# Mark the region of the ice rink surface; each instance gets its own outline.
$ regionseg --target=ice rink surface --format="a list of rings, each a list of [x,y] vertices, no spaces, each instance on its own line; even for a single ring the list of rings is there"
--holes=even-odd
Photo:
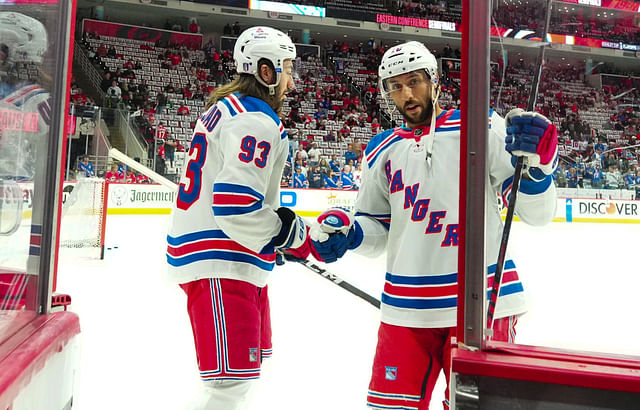
[[[82,330],[79,372],[73,409],[83,410],[122,409],[191,410],[200,386],[185,297],[181,289],[166,280],[165,238],[169,216],[110,216],[107,223],[106,258],[99,261],[97,251],[61,250],[57,292],[72,295],[71,310],[79,314]],[[555,223],[543,228],[534,228],[515,222],[509,248],[531,300],[531,309],[517,322],[518,343],[640,356],[640,328],[636,324],[639,311],[640,277],[638,273],[640,224],[577,224]],[[267,360],[250,409],[271,410],[291,410],[364,409],[379,320],[378,310],[299,264],[289,263],[273,272],[269,285],[273,332],[273,357]],[[372,260],[352,255],[325,267],[334,273],[375,296],[380,296],[384,278],[384,255]],[[444,386],[441,378],[433,397],[430,409],[441,409]]]

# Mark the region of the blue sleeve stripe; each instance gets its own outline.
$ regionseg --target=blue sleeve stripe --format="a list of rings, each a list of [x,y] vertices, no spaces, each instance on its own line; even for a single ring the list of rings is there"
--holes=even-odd
[[[189,255],[183,257],[177,258],[167,255],[167,260],[170,265],[176,267],[184,266],[194,262],[210,260],[216,260],[247,263],[258,267],[264,270],[269,271],[273,270],[274,262],[265,262],[254,256],[246,254],[226,251],[213,250]]]
[[[457,273],[446,274],[442,275],[424,276],[404,276],[396,275],[386,272],[385,280],[390,282],[395,285],[432,285],[455,284],[457,283]]]
[[[411,298],[409,299],[392,297],[383,292],[381,299],[382,303],[392,306],[401,308],[418,309],[430,309],[453,308],[457,306],[457,297],[453,297],[432,299],[419,299]],[[500,297],[502,297],[518,293],[523,291],[522,283],[514,283],[501,287]],[[489,298],[490,292],[490,289],[487,293]]]
[[[176,237],[174,237],[167,235],[167,240],[168,244],[172,246],[176,246],[202,239],[228,239],[229,237],[221,230],[209,230],[205,231],[194,232]]]
[[[390,222],[391,214],[370,214],[362,212],[356,212],[355,216],[363,216],[373,218],[379,223],[388,231],[390,230]]]
[[[252,195],[259,199],[259,201],[264,201],[264,196],[257,191],[245,185],[241,185],[228,183],[215,183],[213,189],[213,193],[240,193]]]
[[[395,285],[438,285],[453,284],[457,283],[457,273],[425,276],[407,276],[397,275],[387,272],[385,278],[385,280],[390,282]],[[504,271],[516,269],[515,263],[511,260],[507,260]],[[496,270],[496,264],[488,266],[488,275],[495,274]]]
[[[552,179],[551,175],[547,175],[543,180],[539,181],[525,180],[521,180],[519,188],[519,192],[526,194],[531,195],[539,194],[544,192],[548,189],[551,184],[553,179]]]
[[[506,285],[500,287],[500,291],[499,296],[502,297],[521,292],[525,291],[524,290],[522,284],[519,282],[515,282],[517,283],[513,283]],[[487,291],[487,296],[488,300],[490,298],[491,290]]]
[[[445,132],[456,131],[460,131],[460,126],[450,127],[442,126],[437,129],[436,128],[436,132]]]
[[[453,308],[457,306],[457,297],[444,298],[438,299],[407,299],[391,297],[384,293],[383,293],[381,299],[382,303],[392,306],[401,308],[424,309]]]
[[[262,201],[258,201],[249,206],[242,206],[244,207],[236,206],[213,206],[212,209],[215,216],[221,216],[240,215],[250,213],[257,210],[261,209],[263,204]]]
[[[509,176],[502,184],[502,195],[504,196],[505,193],[510,190],[513,182],[513,176]]]
[[[373,214],[362,212],[356,212],[355,216],[366,216],[376,218],[390,218],[391,216],[391,214]]]
[[[378,220],[378,221],[388,232],[390,229],[390,225],[389,223]]]

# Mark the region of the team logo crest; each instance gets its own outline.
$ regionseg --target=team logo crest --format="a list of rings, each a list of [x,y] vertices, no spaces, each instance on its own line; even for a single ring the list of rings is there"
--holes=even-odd
[[[385,368],[385,379],[388,380],[396,380],[397,378],[397,367],[393,367],[387,366]]]
[[[416,136],[417,137],[422,135],[423,133],[423,129],[421,128],[419,128],[414,130],[414,136]]]
[[[256,348],[249,348],[249,361],[252,362],[257,362],[258,360],[258,349]]]

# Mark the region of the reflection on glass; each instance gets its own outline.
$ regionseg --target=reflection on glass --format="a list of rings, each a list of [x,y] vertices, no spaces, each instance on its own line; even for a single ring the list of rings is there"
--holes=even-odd
[[[43,200],[47,157],[52,107],[50,91],[52,80],[56,74],[54,41],[55,37],[57,9],[57,4],[3,4],[0,8],[0,343],[35,316],[36,307],[43,210],[45,205]]]

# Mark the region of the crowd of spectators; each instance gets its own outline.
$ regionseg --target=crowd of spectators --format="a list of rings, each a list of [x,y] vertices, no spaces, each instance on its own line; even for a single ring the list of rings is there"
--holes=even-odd
[[[392,14],[410,17],[415,17],[457,23],[461,23],[461,0],[418,0],[414,1],[403,1],[393,2],[391,9]]]
[[[637,81],[627,74],[623,79],[617,78],[612,85],[599,90],[585,84],[585,67],[580,65],[568,65],[564,63],[549,63],[544,69],[539,91],[537,109],[559,126],[562,149],[562,164],[557,173],[559,186],[606,188],[632,188],[640,184],[637,165],[640,155],[636,142],[640,140],[640,130],[638,106],[622,104],[614,96],[627,92],[627,100],[640,102],[639,88],[634,89]],[[502,76],[503,60],[494,65],[492,73],[492,96],[491,105],[503,115],[515,107],[526,108],[532,79],[536,66],[519,59],[506,67],[504,82]],[[377,47],[370,43],[353,45],[343,42],[334,42],[325,46],[328,54],[337,57],[357,56],[360,64],[370,71],[360,95],[367,89],[378,95],[377,78],[373,71],[385,49],[384,44]],[[291,178],[283,178],[283,184],[298,187],[312,186],[311,179],[318,180],[313,167],[306,164],[306,156],[298,150],[294,157],[294,171]],[[459,86],[456,78],[444,78],[442,82],[441,106],[446,109],[459,107]],[[292,98],[290,118],[297,124],[308,124],[312,127],[322,127],[322,120],[317,120],[321,113],[322,102],[315,119],[310,116],[298,117],[296,111],[300,95],[295,92]],[[595,127],[580,114],[598,110],[614,114],[601,127]],[[357,110],[357,103],[354,110],[345,110],[352,125],[362,114],[362,122],[371,121],[379,125],[379,116],[372,120],[364,106]],[[323,141],[343,140],[348,134],[348,123],[335,134],[329,132]],[[451,58],[459,57],[459,50],[453,50],[448,44],[444,50],[435,53],[438,57],[445,56]],[[350,97],[343,81],[337,87],[329,88],[330,94]],[[296,147],[301,146],[312,152],[315,145],[298,140]],[[303,76],[303,82],[314,83],[317,75]],[[620,131],[614,138],[607,134],[608,129]],[[341,166],[349,163],[346,159],[337,158]],[[335,187],[325,179],[324,187]],[[300,173],[295,173],[296,163],[300,166]],[[378,106],[365,101],[365,106]],[[314,91],[305,88],[305,94]],[[287,124],[291,128],[297,125]],[[334,170],[333,177],[338,175]]]
[[[180,116],[189,117],[191,112],[187,104],[174,102],[176,95],[180,101],[197,101],[204,102],[217,84],[225,83],[230,77],[232,68],[232,58],[229,50],[219,50],[210,38],[203,48],[204,60],[191,59],[187,71],[190,81],[185,84],[175,85],[170,82],[161,89],[154,92],[140,74],[143,67],[140,61],[133,59],[126,59],[112,46],[107,47],[104,43],[92,47],[88,39],[100,40],[100,35],[85,32],[81,44],[87,49],[90,59],[102,75],[100,87],[104,93],[103,107],[127,110],[132,114],[134,124],[141,137],[146,141],[149,148],[149,158],[155,159],[157,170],[164,175],[166,158],[169,167],[173,167],[173,160],[169,158],[174,150],[184,150],[183,146],[178,141],[174,146],[168,139],[173,137],[162,122],[156,120],[156,116],[164,114],[170,110]],[[185,46],[175,44],[164,47],[157,43],[155,47],[143,45],[148,50],[158,50],[157,58],[160,63],[160,67],[169,70],[184,66],[192,51]],[[80,89],[72,88],[72,97],[81,102],[87,98]],[[102,59],[106,57],[118,61],[115,68],[109,68]],[[105,119],[110,125],[112,116],[108,110],[104,114]],[[240,31],[237,23],[233,26],[232,31]],[[195,121],[191,121],[191,128],[195,127]]]
[[[291,91],[287,100],[287,115],[282,121],[289,133],[292,158],[282,178],[282,185],[296,187],[358,189],[363,149],[371,136],[381,131],[382,116],[377,79],[377,67],[383,54],[389,46],[371,41],[354,44],[343,41],[335,41],[325,45],[324,51],[331,66],[327,68],[317,57],[308,55],[296,64],[301,68],[295,90]],[[634,145],[640,138],[637,107],[625,106],[616,96],[622,92],[639,101],[636,80],[629,76],[597,90],[585,84],[585,66],[549,64],[544,69],[539,91],[538,109],[559,126],[562,160],[557,176],[557,185],[598,187],[609,188],[630,187],[638,184],[637,160],[640,152]],[[185,149],[180,143],[168,144],[166,137],[158,144],[158,130],[153,117],[173,104],[168,96],[178,92],[186,99],[205,99],[216,84],[224,83],[233,76],[233,62],[230,50],[219,50],[210,39],[203,47],[205,58],[202,62],[194,62],[190,72],[197,80],[180,89],[170,84],[150,99],[144,81],[135,79],[136,61],[123,61],[122,68],[114,71],[106,70],[102,86],[107,94],[114,92],[129,109],[141,112],[134,120],[150,144],[159,148],[152,155],[173,166],[168,154]],[[498,59],[491,72],[492,106],[503,115],[514,107],[526,107],[535,66],[522,60],[509,62],[502,77],[504,62]],[[459,80],[443,74],[441,104],[446,109],[459,107],[460,99]],[[582,115],[585,110],[599,110],[614,113],[602,127],[595,127]],[[182,48],[169,47],[157,57],[170,67],[182,64]],[[347,147],[339,155],[323,153],[317,143],[340,143]],[[436,57],[459,58],[461,52],[448,45],[444,49],[435,51]],[[118,56],[115,50],[99,47],[94,57],[99,64],[101,54]],[[353,63],[363,81],[355,82],[349,69]],[[352,129],[367,130],[369,138],[357,138]],[[176,107],[178,115],[189,115],[189,107],[183,105]],[[568,91],[558,84],[579,86],[580,92]],[[233,35],[236,24],[224,28]],[[607,130],[617,130],[613,139]],[[599,65],[598,70],[607,70],[607,65]]]
[[[569,12],[561,7],[552,12],[549,32],[557,34],[565,34],[600,39],[613,42],[640,45],[640,27],[635,26],[631,13],[621,13],[621,17],[615,18],[599,13],[598,7],[577,8]],[[526,2],[504,1],[497,2],[493,10],[492,17],[498,27],[519,30],[531,30],[541,35],[544,27],[545,11],[545,2],[539,0]],[[421,18],[455,23],[460,24],[462,19],[461,6],[461,0],[414,0],[412,1],[394,1],[390,7],[390,13],[396,15]]]

